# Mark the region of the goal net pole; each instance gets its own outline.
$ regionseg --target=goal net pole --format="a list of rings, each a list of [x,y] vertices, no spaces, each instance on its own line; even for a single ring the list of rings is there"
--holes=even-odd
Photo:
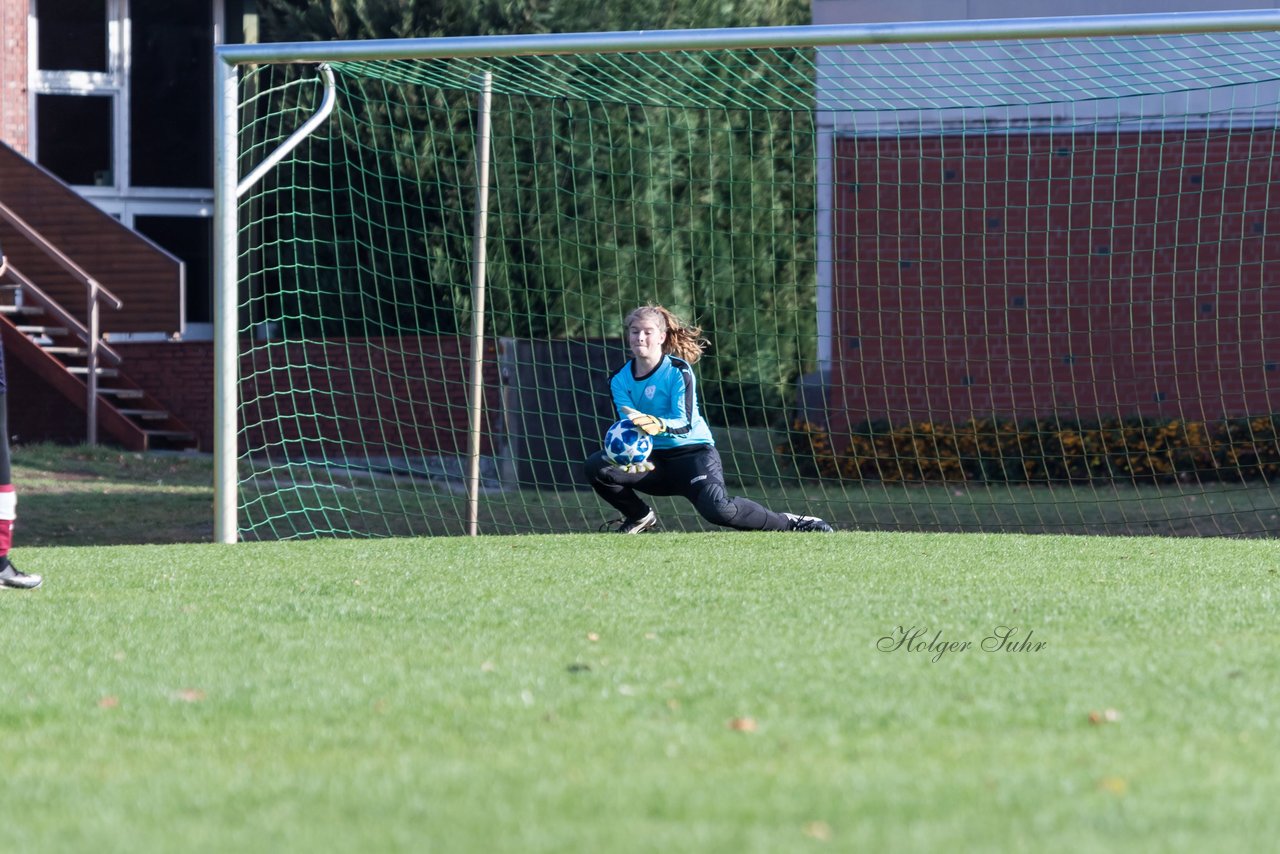
[[[238,386],[239,370],[232,355],[239,355],[234,335],[237,326],[238,282],[237,265],[229,260],[238,257],[236,246],[238,200],[329,117],[336,103],[336,90],[333,72],[326,63],[319,66],[325,85],[325,96],[318,111],[241,179],[238,175],[237,140],[238,73],[235,65],[215,61],[215,85],[218,92],[229,90],[232,98],[220,97],[215,118],[215,161],[218,189],[215,194],[215,248],[213,279],[217,284],[214,295],[215,335],[227,336],[216,340],[214,358],[215,503],[214,508],[214,542],[230,543],[236,540],[235,474]]]
[[[469,400],[468,463],[467,487],[468,493],[468,508],[467,529],[470,536],[479,534],[478,521],[481,480],[481,433],[482,429],[485,296],[487,261],[487,239],[489,215],[492,79],[491,72],[484,72],[478,98],[478,124],[476,149],[477,167],[476,206],[473,220],[472,309]]]
[[[239,65],[215,54],[214,63],[215,99],[214,130],[214,233],[213,237],[214,327],[214,542],[233,543],[238,540],[238,475],[237,471],[238,425],[239,331],[238,308],[239,277],[238,266],[238,197],[236,191],[239,181],[238,155]]]

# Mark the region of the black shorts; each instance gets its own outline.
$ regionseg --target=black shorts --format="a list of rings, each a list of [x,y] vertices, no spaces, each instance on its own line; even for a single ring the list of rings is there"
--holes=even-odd
[[[649,460],[655,464],[654,471],[639,473],[625,472],[610,463],[601,450],[588,459],[586,466],[588,476],[603,483],[626,486],[649,495],[662,496],[683,496],[692,501],[707,487],[713,485],[724,486],[723,466],[717,449],[708,443],[653,451]]]

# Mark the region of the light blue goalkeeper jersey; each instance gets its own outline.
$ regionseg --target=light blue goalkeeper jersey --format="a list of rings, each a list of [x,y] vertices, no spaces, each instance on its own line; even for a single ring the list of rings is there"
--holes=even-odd
[[[610,380],[611,395],[619,418],[624,418],[621,407],[626,406],[663,419],[667,430],[653,439],[655,449],[675,448],[698,444],[715,445],[711,430],[701,415],[698,406],[694,372],[686,361],[666,354],[657,367],[645,377],[636,378],[633,372],[634,360],[629,360]]]

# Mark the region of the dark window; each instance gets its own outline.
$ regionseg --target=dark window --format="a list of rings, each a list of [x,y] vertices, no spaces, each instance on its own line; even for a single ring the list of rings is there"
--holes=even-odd
[[[212,186],[212,58],[213,40],[211,0],[131,0],[132,63],[130,98],[130,160],[131,182],[134,186],[207,188]]]
[[[133,228],[185,262],[186,286],[186,322],[191,323],[212,323],[212,219],[200,217],[161,216],[135,216]]]
[[[38,40],[37,47],[38,67],[42,70],[72,70],[104,72],[108,70],[108,33],[106,0],[38,0]]]
[[[70,184],[108,186],[114,185],[112,170],[112,96],[90,96],[41,94],[36,99],[37,156],[40,164]]]

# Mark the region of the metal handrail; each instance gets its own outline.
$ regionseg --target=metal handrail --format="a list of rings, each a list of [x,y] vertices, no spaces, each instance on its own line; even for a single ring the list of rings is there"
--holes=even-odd
[[[104,350],[110,352],[118,359],[118,355],[101,341],[99,310],[100,304],[105,303],[112,309],[119,310],[123,307],[123,301],[67,256],[37,230],[5,204],[0,201],[0,217],[5,220],[74,278],[81,282],[86,287],[87,313],[87,328],[77,323],[73,324],[84,331],[88,350],[86,370],[86,385],[87,391],[86,412],[87,416],[86,439],[88,445],[97,445],[97,413],[99,356]],[[50,303],[54,302],[50,297],[39,292]],[[67,315],[64,309],[60,314]]]
[[[89,339],[89,329],[71,314],[58,302],[11,262],[6,269],[9,275],[21,285],[24,298],[29,294],[46,311],[50,313],[58,324],[64,326],[79,340],[87,344]],[[114,366],[123,364],[123,356],[105,341],[100,341],[99,349],[105,361]]]

